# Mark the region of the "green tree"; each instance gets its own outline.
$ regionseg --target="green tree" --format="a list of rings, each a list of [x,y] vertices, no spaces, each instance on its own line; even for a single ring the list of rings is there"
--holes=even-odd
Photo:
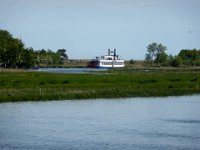
[[[68,55],[66,53],[66,49],[59,49],[58,48],[57,53],[61,55],[62,58],[67,59],[68,59]]]
[[[168,55],[163,51],[159,53],[158,53],[155,60],[155,63],[163,63],[167,61]]]
[[[25,49],[24,49],[22,54],[21,63],[19,65],[20,67],[25,68],[30,68],[34,66],[36,61],[35,55],[33,49],[34,48],[27,48]]]
[[[179,56],[175,56],[171,63],[172,66],[177,67],[181,66],[182,62],[182,60]]]
[[[178,55],[180,56],[178,57],[180,57],[184,60],[196,60],[200,59],[200,55],[199,51],[195,49],[191,50],[187,49],[184,49],[180,51]]]
[[[60,61],[60,54],[54,52],[50,50],[48,50],[47,54],[50,58],[51,57],[52,62],[50,63],[53,65],[58,65]]]
[[[23,43],[20,39],[14,38],[12,36],[8,31],[4,30],[0,30],[0,61],[3,63],[4,67],[16,67],[17,65],[18,62],[19,64],[21,54],[24,48],[24,44]]]
[[[168,55],[166,62],[164,64],[167,66],[173,66],[173,62],[175,58],[171,53],[170,55]]]
[[[167,49],[167,47],[161,44],[158,44],[155,42],[150,44],[147,46],[147,50],[148,54],[147,52],[145,58],[148,62],[149,61],[157,63],[164,63],[162,62],[166,61],[167,57],[167,54],[165,52]]]
[[[178,55],[183,61],[183,64],[186,65],[197,65],[200,63],[198,63],[200,60],[200,50],[195,49],[189,50],[191,49],[184,49],[180,51]]]
[[[167,49],[167,47],[161,44],[159,44],[158,46],[157,44],[156,55],[157,55],[166,51]]]
[[[44,66],[53,65],[55,66],[61,63],[61,56],[60,54],[49,49],[48,50],[42,49],[43,50],[34,51],[35,55],[36,63],[38,66]]]
[[[145,58],[146,58],[147,61],[153,61],[155,56],[156,56],[156,52],[157,50],[158,44],[154,42],[154,43],[148,45],[147,48],[147,52],[149,53],[147,53]]]

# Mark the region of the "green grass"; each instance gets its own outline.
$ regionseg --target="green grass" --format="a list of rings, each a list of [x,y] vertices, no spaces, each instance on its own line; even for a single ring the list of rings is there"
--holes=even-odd
[[[120,70],[112,70],[107,73],[89,74],[58,74],[54,73],[34,72],[17,71],[15,72],[6,71],[0,72],[0,102],[19,101],[30,101],[47,100],[70,99],[78,99],[101,98],[130,97],[140,97],[159,96],[163,96],[184,95],[191,94],[200,93],[200,70],[159,70],[137,70],[124,69]]]

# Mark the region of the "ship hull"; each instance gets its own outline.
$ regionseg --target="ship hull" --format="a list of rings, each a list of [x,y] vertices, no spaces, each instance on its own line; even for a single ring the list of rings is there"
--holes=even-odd
[[[124,60],[93,60],[89,62],[88,63],[87,67],[92,68],[120,68],[124,67]]]

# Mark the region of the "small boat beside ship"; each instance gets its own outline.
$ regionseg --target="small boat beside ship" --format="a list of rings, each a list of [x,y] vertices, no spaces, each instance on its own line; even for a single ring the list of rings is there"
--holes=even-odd
[[[113,50],[115,51],[110,51],[110,49],[108,49],[108,55],[106,55],[99,57],[94,58],[96,59],[91,59],[88,63],[87,67],[94,68],[120,68],[125,66],[124,64],[124,60],[119,58],[119,57],[116,53],[116,49]]]

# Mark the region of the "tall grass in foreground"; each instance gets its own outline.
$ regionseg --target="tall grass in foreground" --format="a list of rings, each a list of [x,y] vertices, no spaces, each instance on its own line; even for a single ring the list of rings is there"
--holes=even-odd
[[[52,73],[30,72],[7,72],[5,71],[0,73],[0,102],[15,101],[24,101],[31,100],[35,101],[42,100],[70,99],[78,99],[101,98],[129,97],[140,97],[159,96],[163,96],[182,95],[189,94],[200,93],[200,77],[199,75],[200,71],[191,70],[189,71],[176,71],[172,70],[164,71],[147,71],[128,70],[126,71],[111,71],[110,73],[88,74],[56,74]]]

